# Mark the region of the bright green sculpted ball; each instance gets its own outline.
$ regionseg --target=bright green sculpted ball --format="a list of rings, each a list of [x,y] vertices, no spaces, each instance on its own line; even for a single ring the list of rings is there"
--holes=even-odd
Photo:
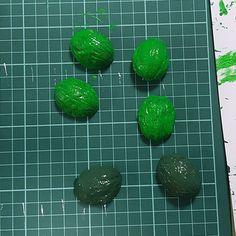
[[[84,82],[84,81],[73,78],[69,78],[61,81],[56,85],[55,90],[55,101],[58,108],[68,115],[77,118],[83,118],[88,116],[92,116],[98,110],[99,104],[98,96],[97,96],[96,92],[92,86],[87,83]]]
[[[141,105],[139,109],[138,116],[139,127],[142,134],[148,139],[155,141],[160,142],[168,138],[171,134],[173,130],[175,121],[175,110],[172,104],[168,98],[164,96],[149,96]]]
[[[163,77],[166,73],[168,69],[169,63],[169,59],[167,49],[165,44],[162,40],[153,38],[151,38],[146,40],[139,45],[134,52],[133,57],[133,68],[137,75],[141,77],[143,79],[148,81],[159,80],[163,78]]]
[[[114,52],[114,50],[111,41],[104,35],[97,31],[96,31],[89,29],[82,29],[74,34],[70,42],[70,49],[72,54],[79,63],[86,68],[90,70],[100,70],[105,68],[111,64],[113,60]]]

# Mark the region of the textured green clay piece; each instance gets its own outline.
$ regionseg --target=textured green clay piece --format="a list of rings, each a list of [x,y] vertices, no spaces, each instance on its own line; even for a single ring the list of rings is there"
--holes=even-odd
[[[180,197],[192,197],[198,194],[201,186],[201,182],[199,174],[199,171],[195,169],[193,165],[191,164],[190,160],[178,154],[172,154],[170,155],[162,156],[157,166],[157,180],[161,182],[161,183],[169,194],[173,196]]]
[[[175,110],[172,104],[168,98],[164,96],[150,96],[144,100],[139,109],[138,116],[139,127],[141,132],[146,138],[159,142],[164,140],[168,138],[171,134],[173,130],[175,121]]]
[[[169,59],[167,49],[165,44],[162,40],[158,39],[151,38],[146,40],[139,45],[134,52],[133,57],[133,68],[137,75],[146,80],[149,81],[162,79],[163,77],[166,73],[168,69],[169,63]]]
[[[75,195],[81,202],[93,205],[104,205],[110,203],[119,192],[122,184],[122,179],[121,175],[118,170],[109,166],[95,166],[90,168],[90,170],[86,170],[81,173],[74,181],[74,191]]]
[[[100,70],[105,68],[111,64],[113,60],[114,52],[114,50],[111,42],[107,37],[100,33],[100,32],[89,29],[82,29],[74,34],[70,42],[70,49],[72,54],[79,63],[83,66],[90,70]]]
[[[55,101],[58,108],[68,115],[77,118],[83,118],[88,116],[92,116],[98,109],[99,105],[99,101],[96,92],[92,86],[87,83],[84,82],[84,81],[73,78],[69,78],[61,81],[56,85],[55,90]]]

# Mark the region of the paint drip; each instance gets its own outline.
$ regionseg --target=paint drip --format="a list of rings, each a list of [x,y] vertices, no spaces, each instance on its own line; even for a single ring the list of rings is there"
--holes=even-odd
[[[34,73],[32,65],[31,67],[31,81],[33,84],[34,80]]]
[[[3,63],[5,74],[5,76],[8,76],[7,66],[6,63]]]
[[[103,79],[103,76],[101,70],[99,70],[98,73],[98,78]]]
[[[120,72],[118,72],[118,78],[119,84],[122,84],[122,76]]]
[[[216,61],[216,65],[218,81],[219,84],[222,84],[226,82],[231,82],[236,81],[236,52],[230,52],[226,54],[219,57]]]
[[[105,203],[103,206],[103,211],[105,215],[106,217],[107,215],[107,207]]]
[[[84,216],[86,213],[86,209],[84,207],[82,213]]]
[[[40,207],[41,215],[42,216],[44,216],[44,209],[42,203]]]
[[[62,209],[63,214],[65,214],[65,204],[64,199],[61,199]]]

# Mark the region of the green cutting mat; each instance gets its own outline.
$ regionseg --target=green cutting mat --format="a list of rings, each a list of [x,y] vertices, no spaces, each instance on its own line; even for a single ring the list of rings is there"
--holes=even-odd
[[[1,0],[0,5],[0,171],[0,236],[95,236],[217,236],[230,236],[230,219],[225,164],[219,115],[209,11],[207,0],[145,0],[109,0]],[[194,200],[187,203],[165,195],[155,181],[155,169],[160,156],[175,151],[186,154],[200,170],[203,185],[200,193]],[[103,208],[88,207],[77,202],[73,194],[73,180],[83,170],[95,164],[113,164],[123,175],[123,185],[121,191],[112,204]],[[68,51],[68,42],[74,30],[85,27],[98,29],[110,37],[115,47],[115,60],[111,67],[95,78],[75,64]],[[55,83],[68,76],[75,76],[88,82],[94,86],[100,97],[100,110],[91,120],[78,121],[67,118],[56,110],[53,99]],[[147,96],[152,94],[169,96],[176,108],[177,119],[173,136],[166,142],[158,146],[145,141],[139,134],[136,119],[138,106]],[[146,38],[158,36],[166,41],[170,52],[171,64],[168,74],[160,84],[148,84],[136,78],[131,69],[130,61],[133,51],[137,44]]]

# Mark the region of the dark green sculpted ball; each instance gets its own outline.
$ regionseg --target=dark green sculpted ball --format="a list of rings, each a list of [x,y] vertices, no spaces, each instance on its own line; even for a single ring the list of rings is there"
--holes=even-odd
[[[173,196],[180,197],[192,197],[198,194],[201,186],[201,182],[199,172],[192,164],[189,159],[185,157],[178,154],[172,154],[170,155],[162,156],[159,161],[157,167],[157,180],[160,181],[168,193]]]
[[[148,139],[159,142],[163,141],[168,138],[171,134],[173,130],[175,122],[175,111],[174,107],[168,98],[164,96],[148,96],[150,97],[146,98],[139,108],[138,117],[138,121],[140,130],[143,135]]]
[[[168,69],[169,63],[169,59],[167,49],[165,44],[162,40],[153,38],[150,38],[140,43],[134,52],[133,57],[133,68],[137,75],[141,77],[143,79],[148,81],[159,80],[163,78],[166,73]]]
[[[94,89],[91,85],[81,80],[73,78],[69,78],[61,81],[56,85],[55,90],[55,102],[58,108],[68,115],[73,117],[76,118],[83,118],[89,116],[91,116],[98,111],[99,103],[98,97],[95,90]]]
[[[81,202],[93,205],[104,205],[110,203],[119,192],[121,187],[122,182],[122,178],[118,170],[109,166],[94,166],[89,169],[84,171],[75,179],[74,184],[74,191],[75,195]]]
[[[90,70],[99,70],[103,69],[107,67],[112,63],[114,54],[114,50],[111,42],[106,36],[99,32],[94,30],[88,29],[82,29],[74,34],[71,39],[70,42],[70,49],[72,54],[79,63],[86,68]]]

